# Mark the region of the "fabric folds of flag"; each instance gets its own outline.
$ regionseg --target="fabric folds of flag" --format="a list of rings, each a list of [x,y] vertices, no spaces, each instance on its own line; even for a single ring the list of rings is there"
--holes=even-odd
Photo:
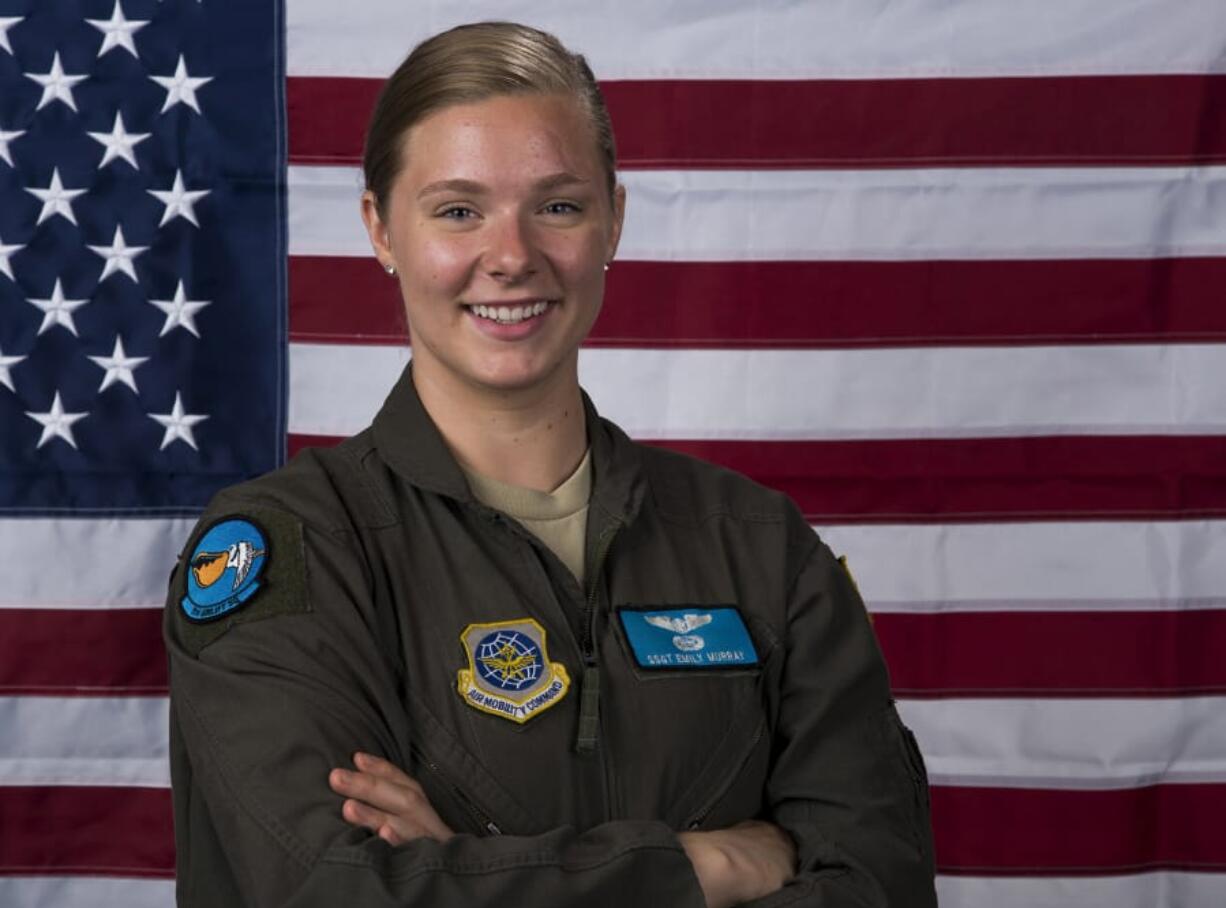
[[[582,380],[600,409],[638,438],[723,463],[789,493],[855,573],[889,663],[900,709],[922,744],[930,773],[942,905],[1208,908],[1226,903],[1226,839],[1215,831],[1226,804],[1226,316],[1226,11],[1218,1],[1076,0],[1034,8],[1002,0],[873,4],[628,0],[616,6],[522,2],[245,4],[235,0],[85,0],[55,5],[0,2],[0,672],[0,904],[169,906],[173,863],[166,764],[166,677],[157,628],[167,569],[211,490],[267,469],[305,444],[328,444],[365,426],[410,354],[396,289],[372,260],[357,215],[362,130],[379,84],[417,40],[459,21],[506,17],[544,26],[587,55],[607,91],[629,197],[627,226],[602,315],[581,357]]]

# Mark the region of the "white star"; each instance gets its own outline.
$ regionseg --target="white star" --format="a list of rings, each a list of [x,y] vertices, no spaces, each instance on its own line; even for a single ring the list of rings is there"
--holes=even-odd
[[[15,391],[15,387],[10,372],[11,368],[23,361],[27,357],[21,356],[4,356],[0,350],[0,384],[4,385],[11,391]]]
[[[121,227],[117,225],[111,246],[87,246],[90,250],[105,258],[104,269],[99,279],[99,283],[113,274],[120,272],[128,275],[134,282],[138,282],[134,267],[134,258],[145,251],[150,247],[127,246]]]
[[[181,171],[177,169],[171,190],[167,191],[146,190],[166,206],[159,227],[176,217],[183,217],[195,226],[199,227],[194,210],[194,204],[200,199],[210,194],[211,190],[186,191]]]
[[[51,409],[45,413],[37,413],[26,410],[26,415],[38,422],[44,427],[36,447],[40,448],[49,441],[56,437],[62,438],[75,449],[77,445],[73,437],[71,428],[73,424],[88,415],[87,412],[67,413],[63,410],[60,395],[56,392]]]
[[[134,33],[149,24],[149,20],[126,20],[119,1],[116,1],[110,20],[84,20],[104,34],[104,39],[98,53],[99,58],[115,47],[121,47],[139,59],[133,40]]]
[[[25,76],[43,86],[43,93],[35,110],[40,110],[45,106],[56,100],[63,102],[75,112],[77,108],[72,93],[72,87],[87,78],[87,75],[66,75],[62,68],[58,51],[53,56],[53,62],[50,70],[47,74],[24,73]]]
[[[177,391],[175,401],[172,411],[167,414],[148,414],[150,418],[156,421],[166,429],[160,447],[160,451],[176,440],[182,440],[195,450],[198,450],[192,431],[192,427],[210,417],[200,414],[185,414],[180,395]]]
[[[15,25],[23,21],[23,17],[6,17],[0,19],[0,46],[13,55],[13,51],[6,32]]]
[[[202,113],[196,97],[196,89],[212,81],[212,77],[191,77],[187,70],[184,57],[180,54],[174,75],[169,77],[151,75],[150,78],[167,90],[167,96],[160,112],[163,113],[176,104],[183,103],[187,105],[197,112]]]
[[[76,226],[77,222],[71,207],[71,201],[86,192],[86,189],[66,189],[61,183],[57,168],[54,168],[48,189],[27,188],[26,191],[39,199],[44,203],[36,223],[40,224],[52,216],[61,215]]]
[[[128,357],[125,352],[121,338],[117,336],[111,357],[97,356],[88,356],[90,360],[105,370],[105,375],[99,389],[99,394],[117,381],[130,387],[132,391],[138,392],[133,372],[138,367],[149,359],[149,357]]]
[[[103,158],[98,165],[99,170],[104,167],[113,160],[121,158],[131,164],[134,168],[139,169],[134,153],[134,146],[145,139],[149,138],[150,134],[135,134],[127,133],[123,122],[121,113],[117,112],[111,133],[95,132],[87,132],[89,136],[104,146],[105,150]]]
[[[14,140],[25,134],[25,130],[11,131],[0,130],[0,157],[4,160],[12,167],[14,165],[9,148],[9,143]]]
[[[174,328],[180,326],[199,338],[200,334],[193,319],[198,311],[211,304],[211,301],[190,301],[186,299],[183,282],[179,281],[173,300],[168,301],[160,300],[150,300],[149,302],[166,314],[166,319],[158,337],[164,336]]]
[[[11,256],[25,247],[21,245],[4,244],[2,238],[0,238],[0,272],[4,273],[8,278],[15,281],[15,277],[9,260]]]
[[[63,326],[75,336],[77,332],[73,317],[73,312],[88,303],[90,300],[68,300],[64,298],[61,281],[57,279],[50,299],[28,299],[27,301],[44,312],[43,320],[36,334],[41,335],[56,325]]]

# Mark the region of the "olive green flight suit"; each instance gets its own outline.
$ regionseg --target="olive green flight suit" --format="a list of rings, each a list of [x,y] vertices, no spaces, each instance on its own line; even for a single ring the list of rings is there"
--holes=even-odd
[[[203,517],[172,578],[165,623],[171,678],[171,752],[180,906],[458,906],[704,906],[703,896],[675,831],[725,827],[750,818],[764,818],[786,829],[797,842],[799,873],[761,905],[925,907],[935,905],[927,782],[914,740],[898,719],[867,614],[847,574],[788,499],[726,470],[632,441],[585,403],[593,467],[585,590],[550,551],[512,519],[477,502],[417,396],[407,369],[370,428],[332,450],[306,450],[285,468],[219,494]],[[457,672],[470,664],[461,636],[467,625],[531,618],[543,628],[545,659],[562,664],[572,684],[562,697],[521,724],[471,707],[457,689]],[[344,821],[326,776],[359,749],[382,755],[418,778],[439,814],[458,834],[446,843],[422,839],[395,848]],[[731,605],[739,609],[757,652],[757,665],[709,669],[641,668],[617,616],[621,608],[697,609]],[[194,622],[185,615],[186,563],[204,531],[229,516],[250,520],[268,535],[259,589],[245,604],[213,621]]]

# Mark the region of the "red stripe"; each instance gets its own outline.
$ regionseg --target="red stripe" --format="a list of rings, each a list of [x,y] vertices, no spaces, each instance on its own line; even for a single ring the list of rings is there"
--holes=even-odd
[[[1226,307],[1220,298],[1226,282],[1226,258],[1176,259],[851,262],[615,262],[609,272],[605,305],[587,343],[593,346],[794,347],[1040,343],[1172,342],[1226,340]],[[294,256],[290,260],[290,327],[293,340],[316,342],[404,343],[407,335],[399,289],[370,258]]]
[[[1226,693],[1226,610],[1186,610],[1161,612],[991,612],[932,614],[876,613],[872,619],[889,667],[894,694],[904,697],[953,696],[996,697],[1019,696],[1093,696],[1202,695]]]
[[[173,877],[174,863],[173,827],[170,794],[167,789],[57,786],[53,787],[0,787],[0,874],[35,875],[46,873],[103,876]]]
[[[1226,839],[1219,834],[1221,817],[1226,811],[1226,785],[1163,785],[1116,791],[1090,791],[933,787],[932,798],[938,869],[947,873],[1047,873],[1051,874],[1114,873],[1152,869],[1220,869],[1226,866]],[[42,873],[168,877],[174,870],[173,841],[169,792],[161,789],[56,787],[0,787],[0,873],[33,875]]]
[[[1130,872],[1161,869],[1212,870],[1226,869],[1226,836],[1221,835],[1221,819],[1226,811],[1226,785],[1190,784],[1107,791],[1092,791],[935,787],[931,795],[938,870],[947,873],[984,874],[1089,874]]]
[[[1073,165],[1139,165],[1207,163],[1226,159],[1226,75],[1177,75],[784,81],[780,80],[649,80],[602,82],[617,137],[620,167],[814,167]],[[291,162],[352,164],[360,160],[366,124],[381,82],[371,79],[294,77],[286,80]]]
[[[995,521],[1035,519],[1159,519],[1226,516],[1226,436],[1057,436],[1049,437],[827,441],[671,441],[656,444],[730,467],[791,496],[812,523]],[[291,455],[306,446],[331,446],[338,438],[292,434],[288,440]]]
[[[85,695],[94,694],[161,695],[168,690],[166,659],[161,638],[161,611],[157,609],[78,610],[0,609],[0,695]]]

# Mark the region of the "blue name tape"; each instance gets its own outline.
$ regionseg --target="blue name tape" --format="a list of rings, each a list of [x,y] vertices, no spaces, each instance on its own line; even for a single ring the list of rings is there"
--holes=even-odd
[[[738,609],[734,606],[690,607],[662,610],[619,609],[618,614],[638,665],[643,668],[672,668],[712,669],[758,665],[758,657],[751,638]]]

